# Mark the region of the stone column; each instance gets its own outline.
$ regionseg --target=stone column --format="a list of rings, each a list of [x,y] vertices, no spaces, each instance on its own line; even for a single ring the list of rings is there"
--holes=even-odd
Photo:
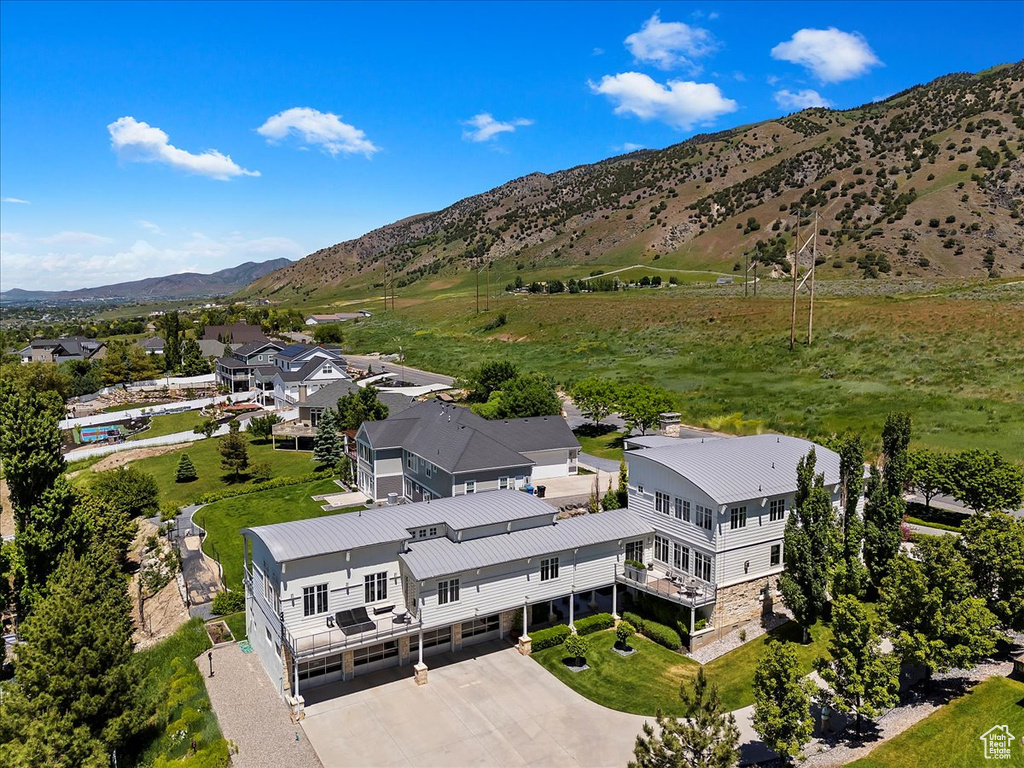
[[[283,689],[286,694],[290,696],[292,691],[293,661],[288,649],[286,645],[282,642],[281,646],[282,658],[282,670]]]
[[[406,635],[398,638],[398,643],[399,665],[403,666],[409,662],[410,654],[410,637]]]
[[[515,610],[503,611],[499,616],[499,636],[504,639],[510,635],[515,617]]]
[[[342,664],[343,680],[352,680],[354,677],[354,651],[344,651],[342,654]]]
[[[452,651],[458,651],[462,649],[462,623],[457,623],[452,626]]]

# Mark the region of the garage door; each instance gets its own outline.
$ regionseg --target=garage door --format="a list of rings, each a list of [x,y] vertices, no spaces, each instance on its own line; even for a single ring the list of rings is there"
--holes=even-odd
[[[491,640],[498,639],[500,623],[498,614],[476,619],[469,622],[463,622],[462,627],[462,643],[463,647],[482,642]]]

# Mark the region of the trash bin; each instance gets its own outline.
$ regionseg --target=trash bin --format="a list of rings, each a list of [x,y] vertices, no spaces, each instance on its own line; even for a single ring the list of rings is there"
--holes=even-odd
[[[526,485],[525,485],[523,490],[528,494],[534,495],[534,488],[532,484],[528,484]]]
[[[544,498],[546,491],[546,486],[542,485],[537,485],[535,488],[535,495],[539,498]]]

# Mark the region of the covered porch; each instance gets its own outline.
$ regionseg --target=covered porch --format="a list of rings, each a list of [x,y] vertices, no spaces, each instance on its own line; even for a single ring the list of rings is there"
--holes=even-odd
[[[716,588],[714,584],[697,578],[690,574],[669,569],[652,568],[642,569],[623,564],[615,564],[616,582],[632,589],[690,608],[690,636],[694,636],[697,609],[707,606],[713,606],[716,601]]]

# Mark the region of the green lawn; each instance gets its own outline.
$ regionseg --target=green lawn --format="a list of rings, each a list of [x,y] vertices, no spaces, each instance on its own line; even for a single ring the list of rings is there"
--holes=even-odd
[[[987,764],[1020,765],[1024,763],[1024,683],[1006,678],[991,678],[942,708],[900,735],[875,749],[865,758],[850,764],[859,768],[917,768],[921,766],[942,766],[946,768],[970,768]],[[1011,760],[985,760],[984,745],[979,737],[995,725],[1005,725],[1016,738],[1011,744]]]
[[[237,484],[230,482],[221,467],[221,456],[219,452],[219,438],[201,439],[197,442],[164,454],[132,462],[133,466],[154,476],[159,487],[161,504],[186,505],[193,503],[203,494],[249,484],[245,482]],[[316,470],[311,453],[281,450],[275,451],[269,442],[265,444],[250,442],[249,451],[249,463],[270,462],[273,477],[295,476],[304,475]],[[188,483],[176,483],[175,478],[176,467],[182,453],[188,453],[198,472],[198,479]],[[74,479],[76,483],[87,486],[94,475],[88,470]]]
[[[167,435],[182,432],[191,432],[204,418],[198,410],[154,416],[150,422],[149,428],[127,438],[131,441]]]
[[[955,511],[933,507],[926,511],[925,505],[910,501],[907,506],[908,510],[907,522],[944,530],[959,532],[963,524],[971,515]]]
[[[643,715],[654,715],[658,709],[670,715],[681,715],[678,692],[680,683],[696,674],[699,665],[690,658],[673,652],[638,635],[629,642],[639,652],[625,659],[611,650],[615,639],[613,630],[588,635],[590,646],[586,659],[591,669],[576,673],[569,671],[562,662],[565,655],[562,645],[533,653],[533,658],[566,684],[585,697],[611,709]],[[734,710],[753,703],[752,684],[754,666],[769,636],[799,642],[801,631],[795,624],[790,623],[769,634],[756,639],[705,666],[708,679],[718,685],[724,709]],[[812,642],[806,646],[795,642],[801,672],[810,672],[815,658],[825,654],[825,647],[832,633],[820,622],[812,628]]]
[[[605,425],[596,428],[592,425],[577,428],[574,432],[581,446],[582,451],[599,458],[615,460],[621,460],[623,456],[623,441],[625,433]]]
[[[223,617],[235,641],[245,640],[247,637],[247,632],[246,615],[245,611],[240,611]]]
[[[220,562],[223,567],[225,585],[232,590],[242,590],[242,540],[239,533],[244,528],[336,514],[341,512],[327,512],[321,509],[322,501],[312,501],[312,496],[341,491],[332,480],[322,480],[224,499],[204,507],[196,513],[194,520],[208,532],[203,544],[203,551]]]

